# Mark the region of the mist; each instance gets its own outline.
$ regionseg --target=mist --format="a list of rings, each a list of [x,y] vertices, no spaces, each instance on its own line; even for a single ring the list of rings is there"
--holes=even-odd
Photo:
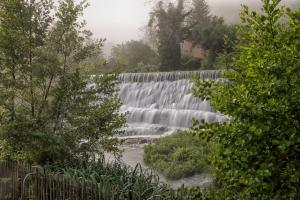
[[[153,3],[149,3],[149,0],[90,0],[90,6],[86,9],[83,17],[87,22],[87,28],[93,32],[95,38],[106,38],[109,45],[125,42],[129,40],[138,40],[143,38],[143,33],[141,30],[147,23],[149,19],[149,14],[153,6]],[[239,23],[239,15],[242,4],[248,5],[253,9],[259,9],[261,5],[261,1],[257,0],[207,0],[212,14],[223,17],[227,23]],[[282,3],[287,5],[292,8],[299,7],[300,3],[299,0],[284,0]]]
[[[240,20],[239,16],[241,9],[241,5],[246,5],[250,7],[251,9],[256,10],[260,10],[262,4],[261,1],[257,0],[225,0],[227,1],[221,0],[207,0],[208,5],[209,4],[212,14],[223,17],[227,23],[238,23]],[[286,5],[290,7],[291,8],[299,8],[300,6],[300,1],[298,0],[286,0],[282,1],[281,5]]]

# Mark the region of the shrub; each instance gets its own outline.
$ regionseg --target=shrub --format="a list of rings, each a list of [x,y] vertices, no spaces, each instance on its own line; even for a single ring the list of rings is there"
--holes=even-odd
[[[240,27],[238,35],[238,44],[230,68],[224,75],[227,80],[219,83],[197,81],[194,92],[197,96],[210,98],[213,108],[231,117],[230,122],[222,124],[201,125],[197,124],[194,127],[194,132],[198,133],[202,139],[208,142],[211,152],[209,157],[212,165],[214,167],[220,188],[216,194],[219,199],[300,199],[300,193],[300,90],[300,44],[300,10],[293,11],[283,8],[277,8],[281,0],[264,0],[262,13],[251,12],[245,6],[241,16],[244,26]],[[205,86],[213,86],[208,88]]]
[[[151,145],[146,146],[144,150],[145,152],[144,158],[145,162],[155,169],[163,173],[167,178],[174,179],[179,179],[183,177],[188,177],[193,175],[197,173],[200,173],[207,169],[207,167],[204,160],[205,156],[208,152],[205,144],[200,141],[198,137],[196,137],[189,133],[179,132],[176,134],[162,138],[158,142]]]
[[[134,168],[122,164],[118,162],[106,163],[104,159],[100,157],[100,159],[91,160],[88,162],[85,161],[74,164],[68,164],[53,166],[45,166],[46,170],[56,174],[63,174],[69,177],[76,177],[77,179],[81,179],[100,184],[106,190],[102,191],[104,199],[123,199],[142,200],[146,199],[163,200],[180,200],[185,199],[192,200],[196,199],[198,200],[205,199],[205,192],[198,187],[190,188],[182,187],[175,190],[164,184],[159,181],[159,177],[148,170],[142,169],[140,165],[138,165]]]
[[[184,70],[197,70],[201,68],[202,67],[201,64],[201,59],[197,58],[194,57],[188,54],[182,54],[181,58],[182,68]]]
[[[155,72],[159,71],[159,66],[154,64],[145,64],[141,62],[137,64],[137,66],[129,68],[124,70],[126,73],[140,73]]]
[[[65,0],[59,1],[59,5],[55,13],[51,1],[28,1],[18,0],[14,1],[0,1],[0,138],[0,157],[12,157],[42,164],[46,162],[61,162],[66,160],[89,159],[90,155],[101,154],[104,150],[111,151],[117,151],[118,141],[111,136],[122,133],[121,129],[126,121],[119,109],[121,105],[116,89],[117,79],[117,74],[95,76],[91,77],[85,74],[84,63],[101,49],[103,40],[93,40],[90,32],[85,29],[80,19],[87,2],[77,3],[73,0]],[[51,23],[53,17],[51,13],[55,14],[55,20]]]

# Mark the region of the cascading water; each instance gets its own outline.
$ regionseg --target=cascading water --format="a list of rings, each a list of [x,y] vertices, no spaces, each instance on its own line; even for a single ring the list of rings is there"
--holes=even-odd
[[[139,136],[150,137],[158,136],[162,134],[170,133],[177,129],[187,129],[191,124],[193,118],[200,121],[204,120],[209,123],[214,122],[221,122],[225,119],[223,115],[219,113],[213,112],[208,101],[203,101],[191,95],[193,84],[190,79],[192,74],[197,73],[202,80],[207,79],[217,79],[220,71],[202,71],[200,72],[170,72],[148,73],[137,73],[121,74],[119,77],[120,83],[119,88],[120,98],[123,105],[120,110],[123,112],[127,112],[127,120],[128,126],[126,130],[126,136],[141,137]]]

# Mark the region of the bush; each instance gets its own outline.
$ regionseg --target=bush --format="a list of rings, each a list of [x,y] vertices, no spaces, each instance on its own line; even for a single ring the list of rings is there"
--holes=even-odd
[[[181,61],[182,65],[182,69],[185,70],[197,70],[201,68],[201,59],[193,57],[193,56],[186,54],[182,54]]]
[[[125,122],[125,115],[119,112],[121,104],[116,90],[117,74],[93,76],[87,76],[88,69],[83,70],[87,61],[100,51],[103,40],[94,40],[89,31],[85,30],[80,18],[87,2],[77,3],[73,0],[62,0],[59,4],[55,14],[51,1],[0,1],[0,138],[0,157],[10,157],[42,164],[46,162],[63,162],[67,160],[77,160],[88,159],[95,154],[100,154],[104,151],[118,151],[117,144],[119,144],[117,139],[111,137],[124,132],[120,130]],[[19,53],[14,62],[9,61],[11,57],[16,57],[15,52]],[[22,11],[16,15],[16,9]],[[52,23],[52,12],[55,17]]]
[[[198,124],[194,126],[194,132],[199,134],[202,139],[208,142],[211,151],[209,159],[215,170],[220,188],[215,195],[220,199],[300,199],[300,109],[300,53],[300,39],[299,35],[300,23],[300,10],[294,11],[278,8],[280,0],[264,0],[263,13],[250,12],[246,6],[241,16],[244,26],[240,27],[238,35],[239,41],[229,71],[225,72],[226,81],[219,83],[197,81],[194,93],[198,96],[211,98],[213,108],[231,117],[230,122],[222,124],[214,124],[202,126]],[[213,86],[207,89],[206,86]]]
[[[151,145],[146,146],[144,150],[145,152],[144,158],[145,162],[155,169],[163,173],[167,178],[174,179],[179,179],[183,177],[188,177],[193,175],[197,173],[201,173],[207,169],[204,159],[208,152],[205,144],[200,141],[198,137],[196,137],[189,133],[179,132],[176,134],[162,138],[158,142]]]
[[[46,170],[56,174],[63,174],[69,177],[76,177],[77,179],[81,179],[100,184],[104,189],[102,199],[124,199],[141,200],[145,199],[164,200],[180,200],[185,199],[189,200],[200,199],[198,200],[204,199],[205,193],[204,191],[197,187],[191,188],[182,187],[176,190],[172,189],[168,185],[160,183],[159,177],[151,172],[152,171],[142,169],[140,165],[138,165],[134,168],[129,167],[118,162],[106,163],[104,159],[100,158],[101,159],[80,162],[73,164],[65,164],[62,166],[45,166]]]
[[[127,73],[142,73],[153,72],[157,72],[159,71],[159,67],[158,65],[150,64],[145,64],[141,62],[142,63],[138,63],[134,68],[134,66],[130,66],[129,68],[129,66],[125,67],[124,72]]]

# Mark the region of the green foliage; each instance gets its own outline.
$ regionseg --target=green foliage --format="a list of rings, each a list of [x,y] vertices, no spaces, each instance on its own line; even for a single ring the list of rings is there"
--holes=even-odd
[[[205,143],[201,142],[199,138],[194,136],[189,133],[181,132],[176,133],[176,134],[162,138],[156,143],[149,145],[145,147],[145,153],[144,158],[145,162],[155,169],[161,171],[167,178],[174,179],[179,179],[183,177],[188,177],[193,175],[197,173],[201,173],[207,169],[207,165],[205,163],[205,157],[208,152]]]
[[[177,0],[176,3],[169,3],[167,7],[163,1],[159,1],[151,14],[149,24],[148,36],[154,43],[157,47],[161,66],[160,71],[183,70],[187,69],[186,62],[182,63],[181,56],[181,50],[180,43],[186,40],[192,43],[196,46],[199,46],[206,51],[206,58],[201,63],[202,66],[207,69],[214,69],[217,61],[218,54],[225,51],[229,52],[233,51],[233,47],[231,43],[235,40],[235,30],[234,26],[225,24],[224,18],[215,16],[210,13],[209,7],[205,0],[193,0],[190,6],[183,0]],[[230,42],[226,44],[224,40],[225,35]],[[185,61],[186,57],[187,56],[183,55],[183,61]],[[195,68],[191,66],[187,68]],[[191,63],[193,66],[195,63]]]
[[[229,122],[221,124],[201,125],[195,124],[193,128],[194,132],[199,134],[200,138],[209,144],[211,151],[209,159],[214,169],[220,189],[214,195],[218,199],[299,199],[300,195],[300,134],[300,87],[300,58],[299,54],[300,48],[300,10],[293,11],[283,8],[277,8],[281,0],[263,0],[262,13],[252,12],[245,6],[241,16],[244,25],[240,27],[238,34],[238,44],[229,70],[223,73],[227,81],[211,83],[197,81],[195,96],[205,97],[210,96],[213,108],[231,117]],[[205,88],[210,91],[202,95],[201,93]]]
[[[180,69],[181,65],[181,49],[180,44],[183,40],[184,28],[184,22],[187,15],[184,10],[184,0],[178,0],[177,5],[169,3],[168,8],[165,8],[163,1],[159,1],[156,7],[151,14],[149,24],[150,27],[154,27],[155,30],[157,30],[158,46],[158,52],[160,60],[160,71],[168,71],[176,69]]]
[[[154,50],[152,50],[150,46],[147,45],[140,41],[130,41],[124,44],[113,46],[112,50],[111,51],[110,65],[114,66],[118,63],[121,63],[123,65],[123,69],[120,69],[124,72],[142,72],[155,71],[157,67],[154,66],[159,64],[158,63],[158,57]],[[150,68],[154,67],[154,69]]]
[[[52,166],[48,167],[51,171],[66,174],[64,175],[85,179],[90,181],[99,183],[103,185],[112,186],[112,190],[106,193],[111,194],[113,189],[118,199],[126,199],[128,193],[132,190],[132,199],[148,199],[151,197],[156,197],[162,200],[163,193],[167,192],[169,188],[165,185],[160,184],[157,176],[153,174],[149,171],[145,171],[138,165],[133,169],[118,162],[109,163],[105,163],[104,159],[98,159],[98,160],[86,162],[79,162],[74,165],[70,165],[66,167],[54,167]]]
[[[127,71],[126,69],[126,72],[135,73],[139,73],[144,72],[142,73],[153,72],[158,72],[159,70],[159,65],[156,64],[152,65],[154,64],[150,64],[138,63],[136,67],[129,70]]]
[[[218,54],[215,60],[214,67],[216,69],[226,69],[226,70],[230,69],[230,63],[232,63],[236,53],[235,47],[235,41],[234,41],[228,37],[230,36],[225,35],[224,38],[224,47],[222,51],[218,53]],[[233,28],[236,29],[236,27]]]
[[[119,113],[120,103],[115,90],[116,74],[90,77],[86,76],[82,66],[86,59],[100,51],[102,40],[92,40],[90,32],[84,29],[84,23],[78,20],[87,4],[83,1],[77,4],[72,0],[62,0],[53,18],[52,1],[45,0],[33,1],[14,0],[0,2],[0,107],[0,135],[1,147],[0,157],[9,156],[15,158],[29,160],[40,163],[51,162],[60,162],[68,160],[88,159],[92,154],[104,152],[102,150],[116,151],[118,141],[110,138],[115,134],[120,133],[120,129],[124,123],[124,116]]]
[[[184,199],[197,200],[205,199],[205,192],[198,188],[187,188],[183,186],[180,188],[175,190],[164,184],[159,181],[159,177],[148,170],[142,169],[140,165],[138,165],[134,168],[129,167],[119,163],[120,162],[105,163],[104,157],[99,159],[94,159],[87,162],[68,163],[61,167],[60,165],[52,166],[45,166],[46,170],[56,174],[63,174],[69,177],[75,177],[78,179],[82,179],[100,184],[104,188],[103,195],[103,199],[125,199],[142,200],[146,199],[165,200],[180,200]]]
[[[207,55],[205,60],[202,63],[203,66],[209,69],[215,68],[216,59],[219,53],[223,53],[225,51],[229,52],[233,51],[233,47],[231,43],[235,40],[235,30],[234,26],[225,24],[224,19],[221,17],[210,15],[209,8],[204,0],[194,0],[194,9],[189,18],[190,29],[187,38],[189,40],[195,44],[199,45],[207,51]],[[226,36],[227,44],[224,39]]]
[[[188,54],[182,54],[181,61],[182,65],[182,69],[185,70],[194,70],[201,69],[201,60],[197,58],[195,58],[192,56]]]

